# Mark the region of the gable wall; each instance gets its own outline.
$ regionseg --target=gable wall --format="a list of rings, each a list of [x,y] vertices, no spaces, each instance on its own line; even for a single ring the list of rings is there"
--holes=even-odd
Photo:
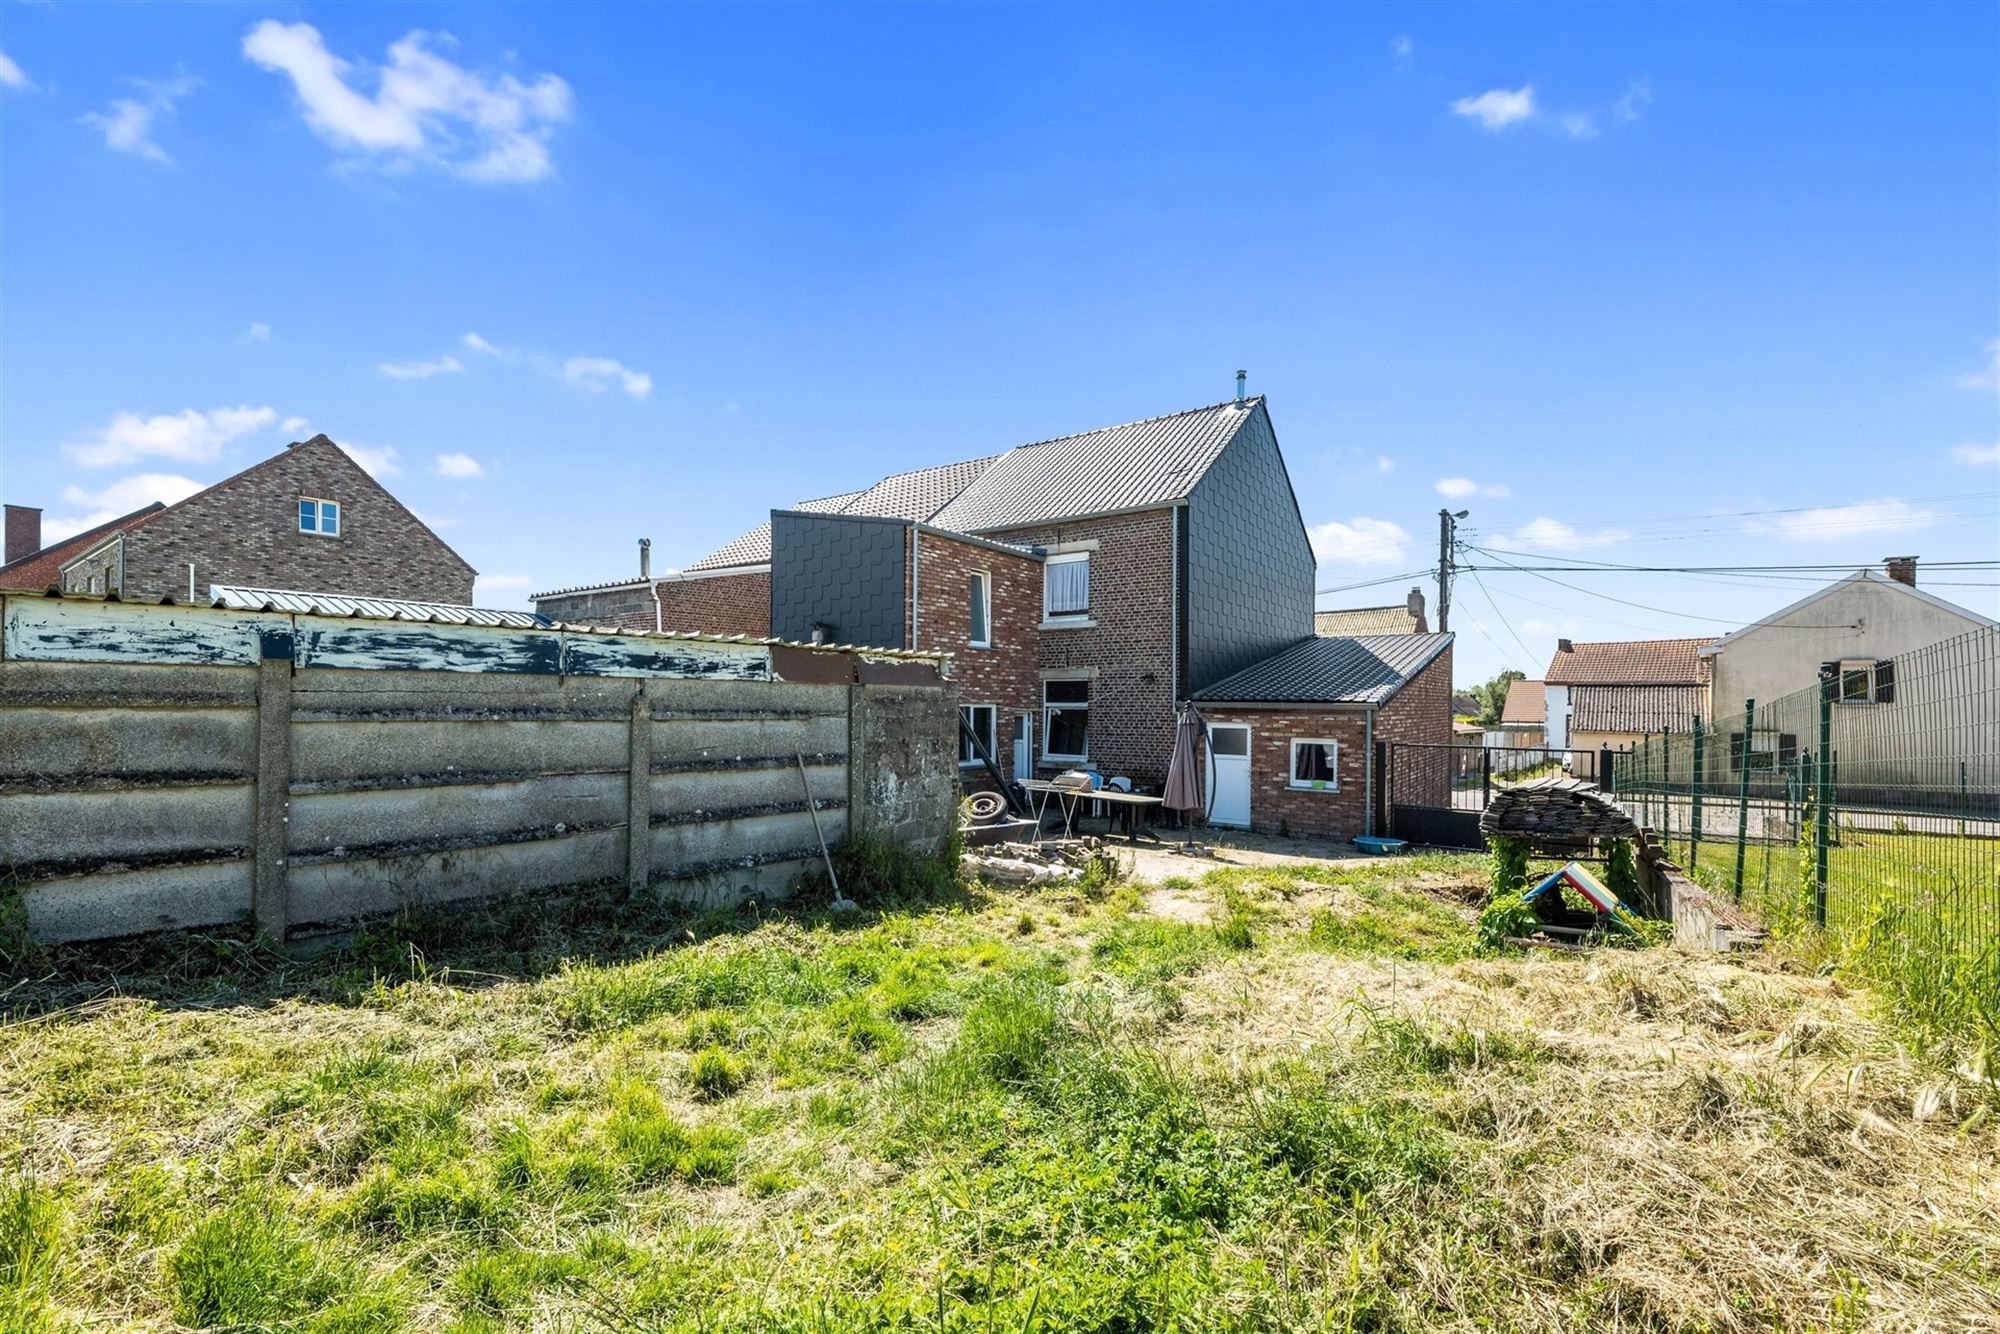
[[[194,562],[197,596],[205,599],[212,584],[230,584],[464,604],[472,602],[474,572],[453,550],[421,525],[332,443],[308,443],[295,446],[269,463],[162,512],[124,535],[123,597],[134,602],[187,597],[189,562]],[[297,502],[302,495],[331,500],[341,505],[341,533],[334,538],[298,531]]]
[[[907,547],[909,525],[901,521],[851,516],[774,512],[772,518],[772,557],[770,579],[770,632],[780,639],[808,642],[816,621],[834,626],[833,643],[884,648],[903,648],[908,634]]]
[[[1268,414],[1259,405],[1191,493],[1187,509],[1187,688],[1195,692],[1314,634],[1315,560],[1301,522]]]

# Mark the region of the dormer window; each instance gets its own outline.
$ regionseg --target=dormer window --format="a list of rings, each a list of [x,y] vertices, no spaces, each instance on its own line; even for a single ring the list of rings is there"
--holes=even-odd
[[[300,532],[337,538],[340,534],[340,507],[338,502],[302,497],[298,500],[299,512],[298,523]]]

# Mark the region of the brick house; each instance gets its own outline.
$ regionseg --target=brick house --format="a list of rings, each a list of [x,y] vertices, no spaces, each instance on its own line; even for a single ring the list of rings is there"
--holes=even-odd
[[[1210,822],[1262,832],[1344,840],[1371,831],[1379,795],[1374,765],[1376,742],[1451,743],[1452,635],[1395,633],[1348,637],[1316,636],[1195,693],[1195,700],[1208,727],[1213,803]],[[1424,799],[1425,793],[1398,794],[1404,799]],[[1442,803],[1449,799],[1442,790],[1430,796]]]
[[[1154,789],[1165,780],[1178,702],[1313,636],[1316,563],[1264,399],[1240,396],[1220,404],[1020,446],[997,454],[893,474],[866,488],[773,510],[766,522],[681,572],[641,578],[534,595],[539,613],[556,621],[775,636],[787,640],[949,651],[965,722],[1010,777],[1025,779],[1083,766]],[[985,771],[963,738],[960,761],[974,783]]]
[[[40,511],[8,505],[7,564],[0,568],[0,587],[115,595],[127,601],[191,600],[206,601],[216,586],[252,586],[451,604],[470,604],[475,570],[326,436],[317,435],[173,505],[154,505],[48,547],[39,546]]]
[[[1544,723],[1548,747],[1558,750],[1592,751],[1628,749],[1664,728],[1677,732],[1688,732],[1696,715],[1706,712],[1708,665],[1699,652],[1710,640],[1690,638],[1661,640],[1580,642],[1561,639],[1544,675]]]

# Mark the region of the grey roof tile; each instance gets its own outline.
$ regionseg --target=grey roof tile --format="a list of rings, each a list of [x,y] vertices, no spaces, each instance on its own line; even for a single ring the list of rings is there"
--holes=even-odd
[[[1406,684],[1454,641],[1451,633],[1310,637],[1195,694],[1197,700],[1215,702],[1379,705],[1394,697]]]

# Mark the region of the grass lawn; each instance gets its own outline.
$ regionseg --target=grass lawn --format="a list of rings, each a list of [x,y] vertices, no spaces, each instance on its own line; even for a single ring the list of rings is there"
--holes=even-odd
[[[1870,996],[1768,959],[1730,960],[1657,950],[1478,958],[1471,921],[1484,867],[1471,858],[1202,869],[1160,883],[1017,892],[910,882],[845,920],[812,908],[697,916],[582,905],[381,929],[343,952],[296,964],[214,937],[57,956],[0,1001],[0,1329],[543,1330],[1481,1330],[1992,1329],[2000,1319],[2000,1143],[1971,1077],[1930,1063],[1877,1024]]]

